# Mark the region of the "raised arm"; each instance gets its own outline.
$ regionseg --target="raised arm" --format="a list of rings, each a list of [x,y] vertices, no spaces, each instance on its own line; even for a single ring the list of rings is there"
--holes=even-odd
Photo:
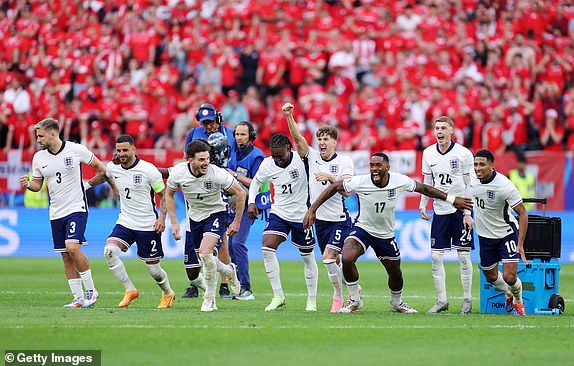
[[[335,182],[325,189],[319,196],[311,206],[306,213],[303,222],[304,227],[308,229],[312,227],[315,221],[316,217],[316,212],[319,207],[331,197],[337,193],[343,194],[346,192],[343,185],[344,180],[340,180]]]
[[[415,191],[429,197],[447,201],[452,204],[458,209],[463,210],[467,209],[470,210],[472,209],[472,199],[468,198],[458,197],[453,196],[455,195],[447,195],[446,193],[426,184],[416,182]]]
[[[294,140],[298,154],[302,157],[305,157],[309,149],[309,146],[307,142],[300,132],[292,115],[294,108],[293,104],[289,103],[285,103],[282,108],[282,110],[287,120],[289,129],[291,135]]]

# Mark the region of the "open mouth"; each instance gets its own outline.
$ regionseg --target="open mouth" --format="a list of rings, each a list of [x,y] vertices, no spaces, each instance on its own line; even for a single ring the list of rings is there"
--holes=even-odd
[[[443,140],[444,142],[445,136],[441,134],[440,134],[438,135],[437,136],[437,140],[442,142]]]
[[[371,175],[373,182],[379,182],[381,181],[381,177],[379,173],[371,173]]]

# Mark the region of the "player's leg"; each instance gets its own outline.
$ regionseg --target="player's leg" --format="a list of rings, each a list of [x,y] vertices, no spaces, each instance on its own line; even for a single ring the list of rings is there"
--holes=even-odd
[[[189,220],[189,229],[186,233],[184,248],[184,266],[188,279],[190,282],[190,287],[194,287],[195,291],[199,288],[205,291],[206,287],[204,276],[200,271],[202,266],[199,259],[199,248],[203,235],[203,226],[199,223]],[[185,295],[181,297],[187,298],[192,297],[198,297],[198,292],[193,293],[194,296],[185,296],[189,294],[189,288],[188,288]]]
[[[503,278],[512,293],[513,301],[514,315],[519,316],[525,316],[526,314],[522,297],[522,283],[517,274],[520,256],[516,249],[516,244],[518,241],[517,233],[512,233],[503,239],[502,238],[498,244],[499,253],[503,264]]]
[[[85,232],[87,222],[88,214],[84,212],[78,212],[67,216],[66,223],[66,238],[65,242],[66,246],[66,250],[70,255],[75,266],[79,273],[84,288],[86,292],[85,296],[84,307],[88,307],[93,305],[97,301],[98,293],[95,288],[90,267],[89,261],[85,253],[81,250],[81,246],[87,244],[84,234]]]
[[[316,303],[318,280],[318,268],[314,253],[315,241],[314,235],[312,229],[305,229],[301,223],[290,223],[290,226],[292,238],[292,244],[299,249],[300,255],[304,263],[304,276],[308,292],[306,311],[317,311]]]
[[[340,264],[340,257],[344,240],[348,232],[349,227],[346,222],[338,223],[330,223],[323,221],[317,220],[315,224],[317,236],[317,240],[322,253],[322,260],[327,272],[329,280],[333,288],[333,299],[331,312],[337,313],[343,307],[344,303],[342,292],[342,282],[343,278],[342,271]]]
[[[347,304],[338,312],[343,313],[348,313],[358,311],[363,305],[360,293],[359,278],[359,273],[356,266],[356,261],[366,250],[366,246],[361,242],[360,235],[356,230],[352,230],[350,235],[344,242],[342,250],[342,269],[343,275],[349,294],[349,298]]]
[[[108,267],[112,273],[124,287],[124,291],[123,298],[118,305],[118,307],[125,307],[129,305],[131,301],[138,297],[139,293],[130,278],[127,272],[124,264],[120,257],[121,253],[127,251],[131,245],[135,240],[134,232],[120,225],[115,225],[106,242],[104,249],[104,257],[108,265]]]
[[[451,246],[451,233],[449,219],[450,215],[437,215],[435,214],[432,221],[431,228],[431,263],[433,282],[437,295],[437,302],[431,309],[427,311],[427,314],[435,314],[444,311],[448,311],[449,304],[448,302],[446,288],[446,274],[443,259],[444,253],[450,250]]]
[[[270,214],[265,228],[263,233],[262,244],[262,248],[265,270],[273,291],[274,296],[270,304],[266,307],[265,311],[271,311],[285,305],[285,298],[281,283],[280,274],[280,268],[276,253],[278,246],[287,239],[290,229],[289,225],[275,214]]]
[[[222,278],[225,277],[229,284],[222,284],[226,290],[222,292],[220,286],[220,297],[230,299],[234,297],[239,295],[241,289],[241,285],[237,277],[237,272],[235,263],[225,264],[221,262],[216,254],[215,254],[215,260],[218,274],[221,274]],[[219,251],[216,244],[215,253],[216,253]],[[227,234],[224,232],[224,238],[227,238]]]
[[[228,239],[227,235],[224,235],[221,240],[221,244],[218,249],[217,254],[217,258],[220,263],[227,265],[231,263],[228,246]],[[229,299],[233,297],[229,290],[228,281],[227,277],[224,273],[220,272],[221,274],[221,282],[219,292],[220,297]]]
[[[464,216],[461,211],[457,211],[450,215],[452,218],[451,223],[452,227],[451,231],[452,241],[452,248],[457,250],[458,260],[459,260],[461,284],[463,289],[463,298],[461,306],[461,314],[469,314],[472,310],[472,291],[473,269],[471,258],[471,252],[474,248],[473,230],[467,230],[464,226]]]
[[[388,286],[390,290],[390,308],[392,312],[405,313],[416,313],[417,311],[405,303],[402,298],[404,281],[401,268],[400,253],[397,242],[394,238],[390,239],[383,239],[373,238],[373,242],[372,246],[377,256],[385,268],[388,275]]]
[[[217,236],[212,235],[208,232],[205,232],[200,245],[199,252],[199,256],[202,263],[204,279],[205,277],[206,289],[204,295],[204,300],[200,311],[212,311],[217,309],[215,301],[217,284],[217,259],[213,254],[216,245],[220,238]]]
[[[135,231],[136,242],[138,246],[137,254],[139,258],[145,261],[149,273],[155,281],[162,291],[162,296],[158,308],[162,309],[170,307],[175,298],[175,294],[171,288],[168,276],[160,264],[160,260],[164,256],[161,238],[161,234],[154,231]]]
[[[237,274],[241,287],[240,294],[235,298],[242,300],[255,300],[251,290],[249,271],[248,249],[245,244],[247,240],[253,220],[248,217],[247,213],[243,213],[239,231],[235,236],[227,238],[232,261],[237,265]]]
[[[493,287],[506,295],[506,311],[509,312],[513,310],[513,295],[508,284],[504,280],[502,275],[498,270],[498,262],[502,259],[498,249],[499,239],[488,239],[479,236],[480,257],[480,261],[483,273],[487,282],[491,283]]]
[[[84,300],[84,294],[80,275],[74,264],[72,259],[66,251],[65,239],[67,231],[66,230],[65,218],[61,219],[53,220],[50,221],[54,250],[56,252],[61,253],[65,273],[73,298],[71,303],[64,305],[64,307],[73,308],[82,307]]]

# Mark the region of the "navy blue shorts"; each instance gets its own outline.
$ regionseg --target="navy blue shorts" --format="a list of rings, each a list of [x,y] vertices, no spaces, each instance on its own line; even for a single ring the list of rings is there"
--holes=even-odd
[[[198,258],[198,254],[201,242],[204,236],[212,236],[218,238],[220,243],[225,234],[227,227],[227,212],[223,211],[212,214],[207,218],[199,222],[189,219],[189,229],[186,233],[184,252],[184,268],[196,268],[201,266]]]
[[[147,262],[150,261],[154,261],[163,258],[164,255],[162,247],[161,234],[154,231],[141,231],[129,229],[121,225],[116,224],[107,239],[116,239],[126,247],[128,250],[134,242],[137,244],[137,257]]]
[[[506,263],[519,262],[520,256],[516,249],[518,241],[518,236],[515,231],[504,238],[500,239],[492,239],[479,236],[480,258],[481,266],[483,270],[488,270],[497,266],[499,261]]]
[[[341,253],[345,238],[346,238],[351,228],[351,221],[349,217],[346,221],[334,222],[319,220],[315,220],[315,230],[318,243],[322,254],[325,250],[325,248],[329,248],[338,252]]]
[[[293,222],[285,220],[274,214],[270,214],[264,230],[263,235],[268,234],[272,234],[284,237],[285,241],[288,237],[289,233],[291,233],[291,240],[293,245],[299,249],[313,249],[315,246],[315,239],[312,229],[305,229],[302,223]]]
[[[51,225],[52,234],[54,249],[55,252],[66,252],[66,242],[77,243],[83,245],[87,245],[87,241],[84,235],[86,228],[88,216],[88,212],[76,212],[62,218],[50,221]]]
[[[400,251],[395,238],[385,239],[374,237],[363,229],[357,226],[353,226],[346,240],[353,238],[358,241],[366,253],[368,247],[372,247],[379,260],[400,260]]]
[[[431,251],[448,251],[452,248],[455,249],[474,250],[474,245],[473,230],[468,230],[464,228],[463,220],[464,216],[463,212],[458,210],[452,214],[442,215],[434,215],[431,226]]]

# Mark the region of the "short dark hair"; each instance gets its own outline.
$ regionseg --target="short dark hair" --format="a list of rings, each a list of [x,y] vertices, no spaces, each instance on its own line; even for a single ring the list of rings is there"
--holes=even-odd
[[[381,152],[377,152],[371,155],[373,156],[370,157],[374,157],[377,156],[382,158],[385,162],[389,163],[389,158],[385,153]]]
[[[191,141],[187,146],[186,149],[186,156],[189,158],[194,158],[196,153],[201,152],[210,151],[210,145],[205,140],[201,139]]]
[[[494,163],[494,157],[493,153],[489,150],[485,149],[481,149],[475,153],[475,158],[478,157],[486,158],[486,160],[492,163]]]
[[[116,138],[116,144],[121,143],[127,142],[132,146],[136,145],[135,144],[134,138],[130,135],[124,134],[120,135]]]
[[[317,138],[318,138],[323,135],[327,135],[335,140],[337,140],[338,136],[338,132],[336,128],[331,126],[322,126],[317,130],[316,134]]]
[[[270,148],[277,148],[286,147],[292,148],[292,144],[288,136],[279,133],[272,136],[270,142]]]

